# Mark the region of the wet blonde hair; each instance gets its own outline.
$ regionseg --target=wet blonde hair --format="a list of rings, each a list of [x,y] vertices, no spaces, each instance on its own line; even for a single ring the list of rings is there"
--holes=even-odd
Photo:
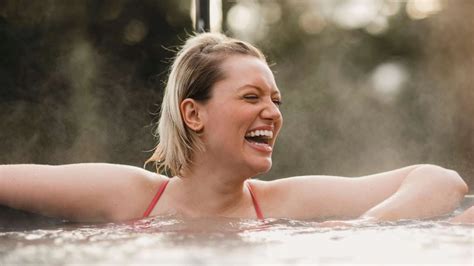
[[[185,168],[192,164],[192,153],[197,150],[204,151],[204,145],[199,137],[199,133],[188,128],[184,122],[180,110],[180,104],[184,99],[189,98],[197,101],[204,102],[211,98],[212,88],[215,83],[225,78],[224,74],[220,67],[225,58],[234,55],[247,55],[256,57],[266,62],[263,53],[249,43],[228,37],[222,34],[214,33],[202,33],[189,38],[177,55],[172,65],[166,86],[157,129],[159,140],[154,153],[146,162],[154,162],[158,172],[170,171],[171,175],[177,175]]]

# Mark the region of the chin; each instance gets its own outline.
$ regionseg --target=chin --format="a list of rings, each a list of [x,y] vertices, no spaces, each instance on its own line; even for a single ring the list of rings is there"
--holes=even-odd
[[[253,162],[251,167],[254,171],[256,174],[254,175],[263,174],[269,172],[272,166],[272,162],[271,159],[264,162],[258,162],[258,165],[257,162]]]

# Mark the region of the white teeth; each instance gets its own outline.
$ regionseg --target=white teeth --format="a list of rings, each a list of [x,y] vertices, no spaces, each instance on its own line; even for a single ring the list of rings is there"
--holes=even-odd
[[[263,136],[270,138],[273,138],[273,132],[269,130],[255,130],[250,132],[249,132],[244,136],[248,137]]]

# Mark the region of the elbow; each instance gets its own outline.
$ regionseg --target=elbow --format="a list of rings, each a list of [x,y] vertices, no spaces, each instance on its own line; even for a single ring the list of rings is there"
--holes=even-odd
[[[463,196],[468,193],[468,186],[461,176],[460,176],[458,172],[453,170],[446,169],[444,170],[448,172],[447,174],[451,180],[451,181],[453,184],[453,185],[459,192]]]
[[[436,182],[440,186],[441,186],[446,190],[457,193],[462,198],[468,191],[468,186],[458,172],[454,170],[444,168],[439,166],[433,165],[421,165],[418,169],[422,171],[426,171],[432,182]]]

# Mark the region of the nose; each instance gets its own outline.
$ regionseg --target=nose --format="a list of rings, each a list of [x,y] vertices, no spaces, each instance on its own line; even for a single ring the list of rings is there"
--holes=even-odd
[[[271,100],[271,99],[267,101],[264,109],[262,110],[261,115],[263,119],[275,121],[280,120],[282,119],[282,115],[278,106]]]

